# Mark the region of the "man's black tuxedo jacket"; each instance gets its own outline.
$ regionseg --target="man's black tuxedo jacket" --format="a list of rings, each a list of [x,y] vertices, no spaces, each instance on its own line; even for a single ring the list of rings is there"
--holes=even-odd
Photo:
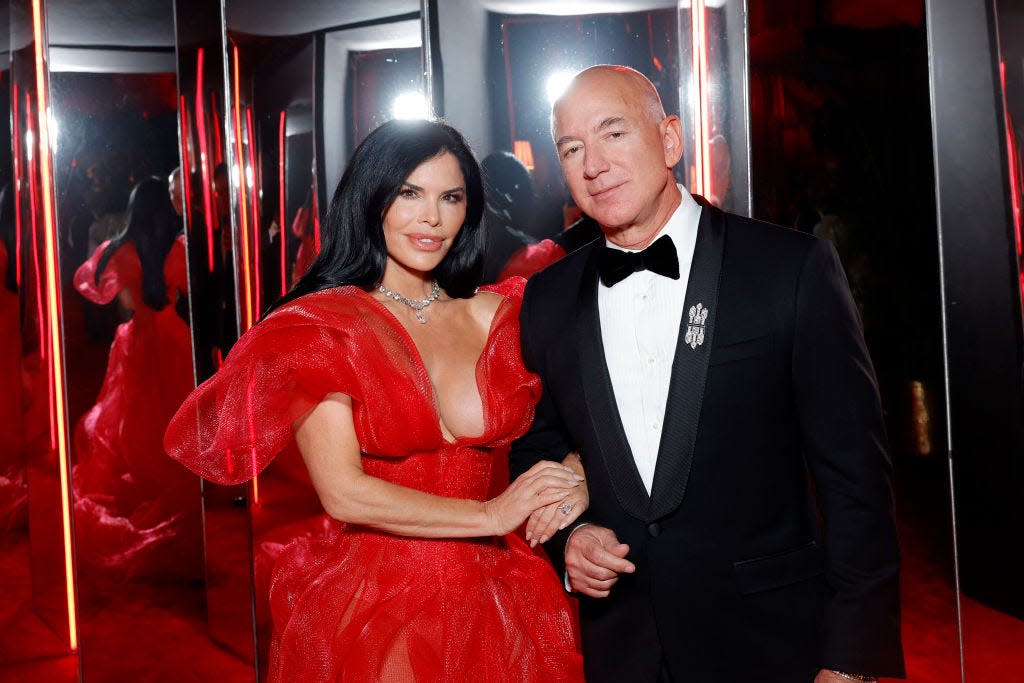
[[[559,460],[568,450],[580,451],[589,481],[590,507],[581,520],[609,527],[628,546],[637,573],[621,576],[606,599],[579,599],[587,681],[655,681],[664,665],[675,680],[689,683],[747,681],[810,682],[821,667],[878,675],[902,675],[898,596],[898,556],[888,460],[876,382],[845,277],[832,245],[807,235],[722,212],[705,204],[702,210],[651,496],[641,483],[622,428],[604,357],[597,303],[596,256],[604,240],[594,241],[534,276],[527,285],[521,316],[523,351],[527,366],[541,376],[544,390],[531,431],[512,445],[511,468],[514,477],[540,459]],[[547,544],[557,570],[561,572],[567,530]],[[690,322],[690,311],[709,310],[707,320]]]

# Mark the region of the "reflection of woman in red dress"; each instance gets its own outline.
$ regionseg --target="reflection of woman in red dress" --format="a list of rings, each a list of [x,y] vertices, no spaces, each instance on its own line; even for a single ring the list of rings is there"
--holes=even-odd
[[[176,237],[179,223],[171,205],[166,186],[157,178],[148,178],[137,184],[129,200],[127,227],[119,236],[100,245],[94,254],[75,272],[74,285],[79,293],[100,305],[116,299],[131,318],[117,327],[97,403],[80,419],[75,432],[75,463],[72,479],[75,495],[77,553],[87,568],[104,567],[121,576],[170,571],[196,573],[199,556],[199,480],[167,461],[162,452],[161,435],[178,405],[194,386],[189,329],[175,310],[176,297],[187,295],[184,237]]]
[[[25,472],[24,426],[23,421],[20,316],[17,276],[15,228],[11,185],[7,184],[0,192],[0,331],[0,396],[0,533],[24,526],[27,520],[27,502],[28,496]]]
[[[561,463],[543,462],[494,497],[488,493],[506,463],[508,443],[528,427],[541,386],[521,364],[518,319],[522,280],[477,293],[483,238],[479,225],[483,199],[478,167],[458,132],[440,123],[388,122],[368,137],[356,151],[329,209],[321,255],[284,301],[236,344],[222,369],[188,398],[170,425],[165,442],[171,455],[215,482],[236,483],[251,478],[284,449],[298,446],[326,512],[322,530],[291,541],[277,560],[269,588],[274,631],[268,678],[275,681],[581,681],[583,675],[564,592],[550,565],[511,532],[534,513],[570,521],[587,503],[574,455]]]

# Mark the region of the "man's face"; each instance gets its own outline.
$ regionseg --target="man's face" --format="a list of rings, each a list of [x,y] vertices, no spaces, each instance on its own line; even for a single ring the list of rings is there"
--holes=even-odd
[[[605,233],[609,234],[654,220],[659,213],[668,185],[674,182],[670,168],[678,161],[681,151],[678,137],[674,137],[679,125],[675,116],[657,122],[642,91],[627,77],[617,73],[595,73],[580,77],[554,107],[553,132],[561,165],[569,190],[580,209],[600,224]]]

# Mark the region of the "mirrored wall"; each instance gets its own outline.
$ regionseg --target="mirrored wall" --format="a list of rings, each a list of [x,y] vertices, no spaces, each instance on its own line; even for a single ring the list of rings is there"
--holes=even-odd
[[[11,125],[0,132],[0,373],[6,405],[0,413],[0,579],[7,596],[0,618],[0,680],[162,680],[154,670],[197,680],[251,681],[263,677],[269,644],[268,588],[272,566],[285,545],[322,527],[323,514],[297,452],[286,452],[251,484],[225,488],[198,479],[163,456],[160,439],[169,416],[191,388],[216,372],[236,340],[305,272],[319,251],[322,216],[353,148],[386,119],[440,114],[465,133],[484,165],[489,194],[487,279],[540,266],[518,258],[540,244],[562,254],[596,236],[569,230],[581,217],[562,181],[549,130],[549,106],[573,71],[595,63],[627,64],[647,75],[682,122],[686,147],[677,182],[716,205],[831,239],[843,259],[879,376],[893,459],[903,559],[903,626],[909,681],[958,680],[965,645],[968,680],[991,680],[988,665],[1024,671],[1011,645],[1024,639],[1024,622],[998,590],[963,596],[957,591],[943,367],[943,332],[925,21],[920,4],[742,0],[436,1],[106,0],[14,0],[0,5],[0,106],[9,108]],[[1001,8],[1004,95],[1019,186],[1019,47],[1009,37],[1020,16]]]

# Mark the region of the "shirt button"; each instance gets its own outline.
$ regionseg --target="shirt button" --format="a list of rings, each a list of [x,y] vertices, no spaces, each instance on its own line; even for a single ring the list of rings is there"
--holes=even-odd
[[[649,365],[653,365],[655,362],[655,358],[652,356],[647,358],[647,362]]]

